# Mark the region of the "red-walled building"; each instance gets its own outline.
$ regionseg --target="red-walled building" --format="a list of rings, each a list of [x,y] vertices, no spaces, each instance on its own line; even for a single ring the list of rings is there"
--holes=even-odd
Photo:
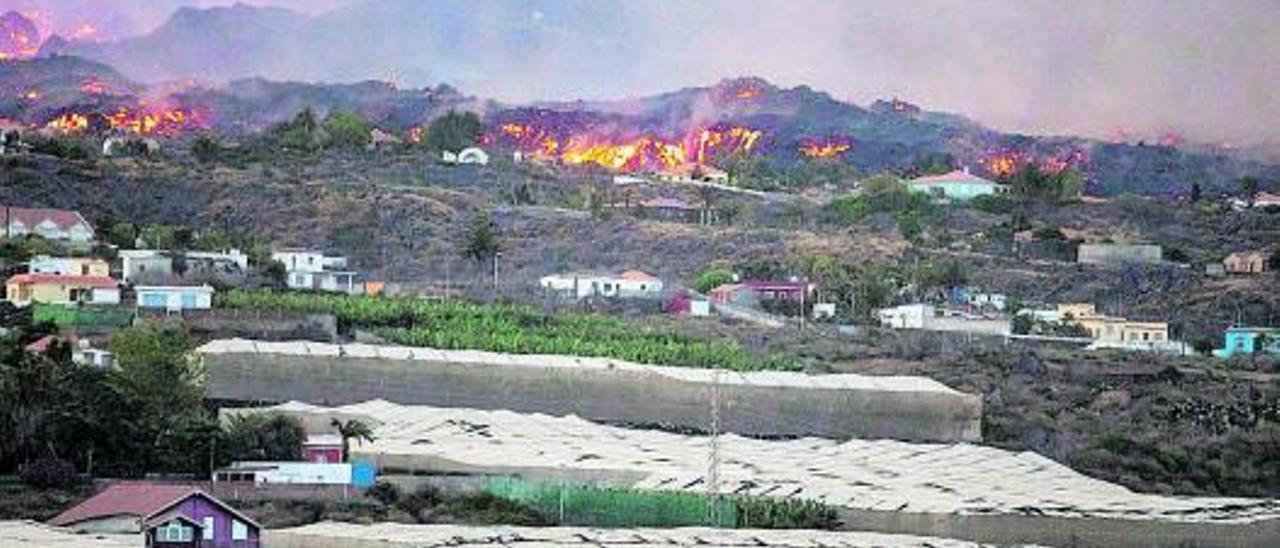
[[[341,436],[329,434],[319,434],[317,435],[309,435],[303,446],[304,459],[309,462],[316,463],[344,463],[343,445]]]

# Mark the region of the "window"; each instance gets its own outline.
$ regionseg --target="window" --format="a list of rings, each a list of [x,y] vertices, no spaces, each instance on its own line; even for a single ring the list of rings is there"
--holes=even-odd
[[[157,541],[164,542],[190,542],[193,538],[193,528],[176,521],[172,521],[156,529],[155,537]]]
[[[181,296],[182,305],[183,309],[192,309],[196,308],[197,298],[195,293],[189,292],[184,292]]]
[[[202,538],[205,540],[213,540],[215,535],[215,518],[212,516],[206,516],[202,518]]]
[[[248,540],[248,530],[246,524],[238,520],[232,519],[232,540]]]
[[[144,293],[142,296],[142,302],[145,307],[152,308],[163,308],[167,306],[167,298],[165,294],[159,293]]]

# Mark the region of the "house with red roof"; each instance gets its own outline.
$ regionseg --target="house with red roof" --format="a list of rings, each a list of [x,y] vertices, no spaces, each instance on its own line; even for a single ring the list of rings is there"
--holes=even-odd
[[[1009,192],[1007,186],[973,175],[966,167],[946,174],[920,177],[908,182],[908,188],[913,191],[927,193],[952,201],[967,201],[980,196],[1005,194]]]
[[[558,296],[574,299],[605,298],[621,298],[625,299],[656,298],[662,295],[664,286],[663,281],[655,276],[639,270],[629,270],[618,274],[603,272],[574,272],[545,276],[539,281],[542,288]]]
[[[94,240],[95,234],[93,227],[76,211],[42,208],[25,208],[2,205],[0,211],[6,225],[5,237],[17,237],[29,235],[37,235],[47,239],[75,245],[88,245]]]
[[[6,300],[18,306],[25,306],[34,302],[52,304],[65,304],[113,305],[121,303],[119,284],[115,279],[105,276],[88,276],[53,274],[20,274],[9,278],[6,283]]]
[[[72,507],[50,520],[48,524],[82,533],[107,534],[145,533],[146,546],[161,547],[224,548],[258,548],[261,544],[261,527],[257,522],[216,498],[193,486],[144,482],[121,482],[112,485],[85,501]]]

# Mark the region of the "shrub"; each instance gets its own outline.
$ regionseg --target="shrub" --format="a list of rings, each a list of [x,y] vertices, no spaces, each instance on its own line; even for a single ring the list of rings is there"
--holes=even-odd
[[[734,277],[732,272],[723,268],[713,268],[704,271],[699,275],[695,284],[695,289],[700,293],[706,293],[721,285],[733,283]]]
[[[52,137],[43,139],[37,139],[32,142],[32,152],[49,155],[64,159],[75,160],[82,160],[90,157],[90,150],[82,141],[69,137]]]
[[[1012,212],[1015,204],[1012,200],[1004,196],[994,195],[983,195],[973,198],[969,203],[970,207],[977,210],[993,214],[1008,214]]]
[[[68,461],[56,458],[43,458],[34,461],[22,468],[20,474],[22,481],[29,486],[45,489],[50,488],[71,486],[78,482],[78,477],[74,465]]]
[[[383,481],[385,482],[379,482],[367,490],[366,495],[382,504],[390,506],[395,504],[400,500],[401,494],[400,490],[396,485]]]
[[[424,510],[439,505],[443,499],[439,490],[433,486],[429,485],[422,485],[412,493],[406,496],[402,496],[396,504],[397,507],[411,515],[417,516]]]

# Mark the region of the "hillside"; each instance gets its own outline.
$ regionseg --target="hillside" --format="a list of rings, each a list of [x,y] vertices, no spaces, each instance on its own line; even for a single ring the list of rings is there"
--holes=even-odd
[[[803,174],[818,170],[846,178],[889,170],[913,175],[928,165],[968,166],[990,178],[1001,178],[1028,164],[1048,171],[1077,170],[1086,176],[1090,194],[1106,196],[1129,192],[1164,197],[1186,195],[1194,181],[1208,194],[1234,194],[1241,176],[1254,175],[1271,182],[1280,178],[1280,169],[1219,151],[1186,150],[1160,145],[1110,143],[1071,137],[1040,137],[998,133],[957,115],[929,111],[901,101],[879,101],[865,108],[806,87],[780,88],[759,78],[727,79],[710,86],[683,89],[650,97],[604,102],[541,103],[529,106],[507,105],[468,95],[448,85],[408,90],[379,80],[345,84],[278,82],[256,77],[219,85],[190,80],[145,86],[131,82],[108,65],[69,57],[56,57],[0,64],[0,116],[43,126],[70,114],[86,117],[91,130],[122,125],[106,118],[127,110],[130,119],[149,115],[163,120],[179,113],[178,122],[161,128],[169,137],[201,128],[244,135],[291,118],[302,109],[355,111],[382,128],[402,132],[422,125],[450,110],[478,112],[485,117],[485,145],[532,154],[552,150],[560,161],[601,165],[622,170],[664,170],[683,163],[701,162],[733,169],[745,160],[792,185],[812,185]],[[236,21],[257,12],[241,6],[223,15]],[[200,18],[205,13],[186,9],[181,18]],[[675,148],[678,159],[667,158]]]

